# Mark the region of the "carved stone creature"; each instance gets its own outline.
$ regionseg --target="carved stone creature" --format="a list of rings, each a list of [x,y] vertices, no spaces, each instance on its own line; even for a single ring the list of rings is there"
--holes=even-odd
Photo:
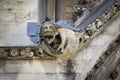
[[[75,52],[79,45],[79,37],[75,35],[77,34],[73,31],[69,29],[57,27],[57,26],[50,22],[45,22],[42,27],[41,30],[42,35],[47,41],[49,45],[47,46],[48,48],[50,44],[51,48],[48,49],[51,49],[51,52],[53,48],[54,52],[55,53],[50,53],[60,58],[65,59],[70,58],[73,53]],[[59,54],[56,52],[59,52],[63,54]],[[44,44],[44,41],[41,43]],[[58,47],[55,47],[56,46]]]
[[[51,41],[52,43],[53,41],[55,38],[55,37],[58,33],[57,34],[57,30],[55,26],[55,25],[50,22],[46,22],[42,25],[41,32],[42,36],[46,38],[47,41],[50,45]]]

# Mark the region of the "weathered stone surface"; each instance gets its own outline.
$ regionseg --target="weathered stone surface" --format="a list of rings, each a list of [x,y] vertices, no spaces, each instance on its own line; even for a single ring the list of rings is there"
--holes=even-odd
[[[58,80],[56,78],[56,74],[0,74],[0,80]]]
[[[37,13],[37,9],[36,7],[33,11],[29,10],[31,11],[27,10],[22,10],[15,12],[15,22],[18,23],[22,23],[26,22],[27,24],[27,21],[36,21],[37,23],[37,16],[38,18]]]
[[[1,60],[0,65],[0,80],[84,80],[87,74],[91,69],[94,65],[98,59],[106,49],[107,47],[112,41],[116,35],[120,30],[120,17],[118,20],[116,17],[116,20],[112,22],[111,23],[104,31],[101,35],[96,37],[90,44],[75,56],[74,57],[70,62],[59,62],[52,60],[40,60],[42,61],[36,60],[30,61],[20,60],[16,61],[12,60],[4,61]],[[6,0],[0,0],[0,42],[0,46],[17,46],[15,45],[24,46],[32,46],[37,44],[32,43],[27,35],[26,30],[27,30],[26,23],[28,20],[37,21],[37,0],[12,0],[14,1]],[[71,7],[71,3],[73,6],[73,2],[75,2],[78,0],[74,0],[70,2],[69,0],[65,0],[70,3],[65,3],[67,7]],[[68,14],[65,18],[67,17],[67,20],[70,20],[72,18],[71,14]],[[69,12],[73,9],[69,8],[70,9],[65,12]]]
[[[81,78],[80,74],[68,74],[70,73],[66,74],[61,74],[63,73],[59,74],[41,74],[43,73],[39,74],[1,74],[0,72],[0,80],[77,80],[81,79]]]
[[[72,19],[73,17],[73,15],[69,13],[65,13],[67,14],[64,14],[64,18],[63,19],[68,22],[71,23],[73,23]]]
[[[76,64],[74,60],[67,60],[69,61],[59,62],[58,62],[56,70],[56,73],[63,73],[70,72],[74,73],[75,71],[74,72],[74,67]]]
[[[0,23],[3,22],[11,22],[12,19],[14,23],[15,21],[13,20],[19,21],[17,22],[23,21],[23,23],[26,19],[27,18],[28,20],[28,16],[30,20],[31,19],[35,21],[37,21],[37,15],[38,17],[37,12],[38,7],[37,3],[38,5],[38,0],[33,0],[35,1],[31,0],[15,0],[11,1],[7,0],[4,0],[0,1],[0,15],[3,15],[1,16],[0,17]],[[16,16],[17,20],[15,18]]]
[[[1,24],[0,29],[0,46],[32,46],[36,44],[31,41],[30,40],[28,36],[27,35],[27,31],[26,33],[27,29],[27,23],[18,24],[14,23],[16,24],[9,24],[5,23],[7,24]]]
[[[76,66],[75,67],[75,72],[78,73],[76,72],[81,73],[81,75],[84,79],[87,74],[92,68],[99,58],[105,51],[112,41],[116,38],[118,34],[120,29],[119,30],[120,26],[118,25],[120,25],[119,21],[120,17],[119,19],[120,16],[113,21],[114,22],[109,23],[108,27],[103,31],[104,32],[92,40],[90,44],[80,52],[77,53],[79,54],[75,54],[78,56],[74,57],[74,60],[77,60],[75,61],[81,63],[81,65]],[[79,70],[77,67],[79,66]],[[84,72],[83,74],[82,72]],[[82,65],[84,66],[81,66]]]
[[[120,18],[114,18],[116,19],[114,23],[109,24],[109,28],[106,29],[104,33],[105,34],[111,35],[115,35],[119,30],[120,32]],[[113,28],[113,26],[114,26],[114,27]]]
[[[37,3],[38,5],[38,0],[12,0],[14,1],[6,0],[1,0],[0,3],[0,46],[30,46],[37,45],[35,44],[31,41],[30,40],[28,36],[27,35],[27,22],[29,21],[33,21],[37,22],[37,15],[38,17],[37,12],[38,7]]]
[[[15,13],[10,11],[6,11],[0,10],[0,23],[6,23],[15,22]]]
[[[33,0],[35,1],[31,0],[14,0],[16,1],[15,8],[17,10],[21,10],[21,9],[29,11],[31,10],[31,11],[38,7],[38,0]]]
[[[28,10],[27,12],[25,11],[18,11],[20,12],[16,12],[15,15],[15,21],[17,22],[21,22],[22,23],[27,22],[28,19],[29,21],[30,15],[31,14]]]
[[[57,74],[57,79],[55,80],[84,80],[81,75],[82,74],[76,73],[59,73],[61,74]]]
[[[66,13],[70,13],[73,14],[73,8],[71,7],[66,7]]]
[[[63,74],[57,74],[57,80],[75,80],[76,74],[74,73],[67,73]]]
[[[58,80],[56,76],[56,74],[35,74],[35,75],[33,79],[34,80]]]
[[[70,1],[68,0],[64,0],[66,6],[72,6],[73,8],[73,6],[78,4],[79,0],[74,0]]]
[[[43,61],[45,60],[39,61],[40,60],[29,61],[25,61],[19,60],[21,61],[6,61],[5,68],[6,73],[27,73],[25,74],[32,73],[30,74],[34,73],[36,74],[45,73],[43,74],[48,73],[56,73],[56,67],[57,65],[56,61],[49,60]]]
[[[103,34],[105,35],[101,35],[97,38],[96,38],[92,41],[90,45],[96,47],[96,48],[100,47],[104,47],[106,44],[110,44],[109,43],[108,41],[114,36]],[[106,43],[107,41],[108,43]],[[97,42],[96,43],[96,41],[97,41]]]
[[[5,71],[5,61],[0,61],[0,73],[4,73]]]
[[[1,0],[0,3],[0,10],[1,10],[14,9],[15,5],[15,0],[9,1],[11,0]]]

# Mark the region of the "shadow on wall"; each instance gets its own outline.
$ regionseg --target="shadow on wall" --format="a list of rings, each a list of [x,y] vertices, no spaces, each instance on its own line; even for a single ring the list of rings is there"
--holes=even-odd
[[[66,68],[66,72],[65,77],[66,75],[66,80],[75,80],[76,74],[74,71],[74,66],[75,62],[74,64],[71,60],[68,60],[67,63]]]

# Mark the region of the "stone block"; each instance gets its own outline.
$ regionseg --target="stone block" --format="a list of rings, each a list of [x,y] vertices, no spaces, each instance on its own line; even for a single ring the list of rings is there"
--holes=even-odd
[[[36,8],[38,7],[38,0],[16,0],[15,9],[16,10],[25,10],[32,11]]]
[[[0,10],[13,10],[15,8],[15,4],[16,4],[15,0],[9,1],[11,0],[1,0],[0,3]]]
[[[35,73],[34,78],[33,80],[57,80],[56,74],[36,74]]]
[[[65,19],[70,20],[73,18],[73,15],[69,13],[66,13],[64,17]]]
[[[32,65],[34,72],[39,73],[56,73],[56,69],[57,63],[55,60],[44,60],[38,61],[40,60],[36,61],[36,60],[32,62],[33,67]]]
[[[57,74],[57,79],[55,80],[84,80],[81,76],[81,74],[73,73],[60,73],[62,74]]]
[[[27,22],[28,19],[29,21],[30,15],[31,13],[28,11],[17,11],[15,14],[15,21],[18,23],[22,23]]]
[[[35,11],[24,10],[20,10],[16,11],[15,16],[15,22],[18,23],[25,23],[26,22],[27,24],[27,21],[36,21],[37,23],[37,9],[33,10]]]
[[[113,22],[108,25],[110,27],[106,29],[104,34],[111,35],[115,35],[119,30],[120,32],[120,19],[118,18],[116,18],[114,22]]]
[[[44,74],[40,73],[42,74],[0,74],[0,80],[58,80],[56,78],[56,74]]]
[[[73,73],[67,73],[65,74],[57,74],[57,80],[74,80],[75,76],[75,74]]]
[[[82,76],[81,74],[77,73],[75,79],[76,80],[85,80]]]
[[[5,73],[5,61],[0,61],[0,73]]]
[[[91,46],[97,47],[95,48],[101,47],[101,48],[105,46],[111,42],[113,37],[112,35],[108,35],[103,33],[103,35],[99,35],[96,39],[95,37],[94,40],[90,43],[90,47]],[[89,47],[89,46],[88,45],[88,47]]]
[[[0,80],[34,80],[34,74],[0,74]]]
[[[6,23],[15,22],[15,13],[10,11],[8,11],[0,10],[0,23]]]
[[[75,60],[76,65],[74,67],[75,73],[80,74],[82,76],[83,72],[86,73],[85,71],[87,67],[86,63],[87,64],[89,64],[90,60],[80,59],[82,60],[76,61]],[[82,78],[83,77],[81,77],[81,78]]]
[[[7,61],[5,67],[6,73],[26,73],[24,74],[28,73],[32,73],[30,74],[35,73],[40,73],[38,74],[43,73],[56,73],[56,62],[54,61],[40,61],[34,60],[36,61]]]
[[[17,23],[9,23],[11,24],[7,23],[5,24],[0,24],[1,25],[0,28],[0,38],[1,36],[0,41],[0,46],[32,46],[35,45],[33,46],[37,45],[31,41],[27,35],[27,23],[15,24]]]
[[[68,61],[58,62],[57,64],[56,73],[64,73],[71,72],[75,72],[74,67],[76,64],[74,60],[66,60]]]
[[[73,8],[71,7],[66,7],[66,13],[71,13],[72,15],[73,11]]]
[[[65,4],[66,6],[70,6],[73,7],[73,6],[78,4],[79,0],[75,0],[69,1],[70,0],[65,0]]]

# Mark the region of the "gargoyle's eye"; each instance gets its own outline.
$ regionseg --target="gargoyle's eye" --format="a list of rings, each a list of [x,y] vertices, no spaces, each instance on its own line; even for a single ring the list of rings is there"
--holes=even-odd
[[[54,30],[54,26],[50,26],[49,28],[50,30]]]
[[[42,29],[42,31],[47,30],[49,28],[46,26],[45,25]]]

